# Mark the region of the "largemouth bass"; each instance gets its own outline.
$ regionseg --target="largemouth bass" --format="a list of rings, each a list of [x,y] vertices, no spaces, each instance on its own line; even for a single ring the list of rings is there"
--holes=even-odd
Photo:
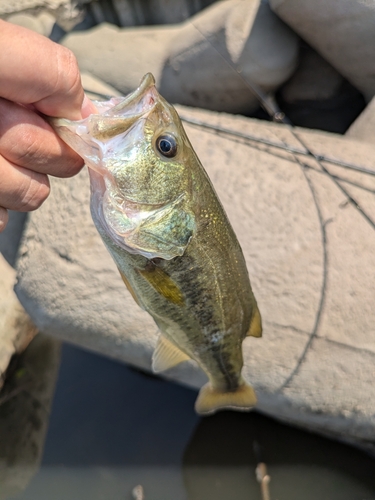
[[[232,228],[209,179],[190,143],[175,109],[158,94],[152,74],[146,74],[137,90],[124,98],[113,98],[107,102],[97,102],[98,113],[78,122],[54,118],[52,124],[57,132],[85,161],[90,173],[92,218],[105,244],[117,265],[123,280],[137,303],[152,316],[161,331],[153,357],[153,370],[158,373],[189,359],[195,360],[208,376],[209,382],[201,389],[195,405],[197,413],[207,414],[226,408],[249,410],[257,403],[254,389],[242,378],[241,371],[243,366],[242,343],[246,336],[260,337],[262,331],[260,314],[251,287],[242,251]]]

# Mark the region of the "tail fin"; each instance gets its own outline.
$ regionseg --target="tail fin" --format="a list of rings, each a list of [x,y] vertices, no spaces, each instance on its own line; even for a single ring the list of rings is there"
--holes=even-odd
[[[219,410],[230,409],[240,411],[249,411],[256,405],[257,399],[254,389],[244,381],[235,391],[229,392],[222,392],[214,389],[210,383],[208,383],[201,388],[195,404],[195,409],[198,414],[205,415],[212,414]]]

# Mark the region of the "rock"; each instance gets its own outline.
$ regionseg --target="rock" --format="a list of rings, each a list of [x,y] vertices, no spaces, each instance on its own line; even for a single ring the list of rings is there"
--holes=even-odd
[[[84,13],[83,4],[87,3],[91,0],[81,0],[77,1],[71,0],[48,0],[47,2],[43,0],[0,0],[0,18],[4,19],[34,30],[38,32],[42,29],[44,35],[49,29],[52,16],[57,23],[64,29],[68,31],[82,20]],[[36,17],[33,21],[32,17]]]
[[[52,31],[53,27],[55,23],[55,19],[49,12],[43,12],[37,16],[32,16],[34,15],[20,13],[9,16],[6,20],[9,22],[29,29],[47,37],[49,37]]]
[[[3,391],[0,395],[0,485],[0,500],[7,500],[23,490],[37,471],[41,462],[44,442],[48,425],[49,415],[59,364],[60,354],[60,341],[38,334],[28,348],[12,365],[13,373],[9,376]]]
[[[365,0],[318,0],[314,2],[307,0],[269,0],[272,10],[315,49],[369,99],[375,94],[375,75],[372,68],[375,55],[374,33],[375,29],[375,11],[373,2]]]
[[[261,339],[247,338],[244,343],[244,376],[255,385],[259,399],[259,410],[282,420],[338,437],[352,440],[364,446],[372,443],[375,430],[373,368],[375,362],[374,309],[375,284],[371,270],[375,268],[374,198],[375,178],[325,161],[323,166],[310,157],[293,154],[283,149],[288,146],[303,151],[302,142],[316,154],[372,169],[375,147],[331,134],[299,129],[293,133],[289,127],[250,119],[179,107],[180,115],[255,137],[250,141],[186,123],[186,130],[216,189],[242,245],[253,287],[263,318],[265,336]],[[115,266],[95,230],[89,214],[89,187],[87,174],[84,170],[78,177],[64,180],[52,179],[52,195],[38,211],[31,214],[19,258],[17,295],[41,331],[149,371],[158,330],[151,318],[137,306],[124,286]],[[187,362],[162,375],[172,380],[198,389],[206,378],[193,362]],[[261,143],[256,139],[268,141],[276,146]],[[358,206],[367,213],[368,219],[360,212]],[[355,201],[350,202],[343,190]]]
[[[61,42],[76,54],[81,69],[90,73],[124,93],[134,90],[145,73],[152,72],[158,81],[161,92],[169,100],[187,105],[238,113],[247,113],[257,108],[260,103],[238,74],[237,69],[243,77],[264,91],[273,91],[290,76],[296,65],[298,46],[296,37],[270,10],[267,4],[258,0],[234,1],[230,0],[217,3],[181,25],[121,29],[108,25],[102,25],[87,32],[70,34]]]
[[[13,356],[22,352],[37,333],[36,328],[20,304],[14,293],[13,288],[16,276],[14,271],[0,254],[0,295],[1,299],[0,304],[0,390],[4,381],[6,371]]]
[[[306,46],[304,46],[300,54],[300,62],[296,70],[290,79],[282,88],[281,93],[284,99],[288,102],[292,103],[302,101],[326,100],[332,98],[337,94],[344,79],[337,71],[314,50]]]
[[[173,27],[120,29],[110,24],[104,24],[84,32],[74,32],[68,35],[62,40],[62,44],[73,50],[78,60],[81,70],[90,74],[117,89],[124,94],[138,86],[141,73],[153,72],[155,77],[159,76],[164,62],[164,55],[167,51],[173,36],[178,31]]]
[[[280,107],[294,125],[324,130],[343,134],[365,106],[365,102],[361,93],[346,80],[326,61],[315,51],[306,45],[302,45],[300,53],[300,62],[297,69],[288,82],[281,87],[277,94],[277,100]]]
[[[375,98],[373,98],[362,113],[350,127],[347,131],[346,135],[356,140],[374,143],[375,118]]]

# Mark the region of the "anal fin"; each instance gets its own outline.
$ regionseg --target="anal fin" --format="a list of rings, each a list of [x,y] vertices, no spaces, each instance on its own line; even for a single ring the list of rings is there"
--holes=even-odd
[[[156,373],[164,371],[177,365],[182,362],[190,359],[189,356],[184,353],[164,336],[161,334],[158,339],[156,347],[154,353],[153,352],[152,365],[153,371]]]
[[[253,314],[250,323],[250,327],[247,333],[247,336],[260,337],[262,337],[262,322],[259,310],[256,303],[255,302]]]

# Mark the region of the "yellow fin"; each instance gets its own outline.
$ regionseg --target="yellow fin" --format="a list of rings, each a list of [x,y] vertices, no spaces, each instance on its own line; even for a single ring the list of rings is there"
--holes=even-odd
[[[259,310],[256,303],[255,302],[255,306],[254,310],[250,324],[250,327],[248,331],[247,336],[260,337],[262,337],[262,322]]]
[[[212,414],[219,410],[230,409],[240,411],[250,411],[256,404],[257,400],[255,392],[251,386],[244,381],[243,384],[238,387],[236,391],[228,392],[224,392],[214,389],[210,383],[208,383],[201,388],[195,404],[195,409],[198,414],[205,415]]]
[[[143,307],[140,303],[134,291],[127,278],[119,269],[119,271],[123,281],[134,300],[139,306],[143,308]]]
[[[177,305],[184,305],[184,298],[181,291],[174,282],[171,277],[166,274],[160,267],[154,267],[150,269],[139,270],[140,274],[146,279],[157,292],[169,301]]]
[[[182,362],[190,359],[189,356],[184,353],[161,334],[158,339],[156,347],[154,353],[153,352],[152,365],[153,371],[156,373],[166,370],[175,366]]]

